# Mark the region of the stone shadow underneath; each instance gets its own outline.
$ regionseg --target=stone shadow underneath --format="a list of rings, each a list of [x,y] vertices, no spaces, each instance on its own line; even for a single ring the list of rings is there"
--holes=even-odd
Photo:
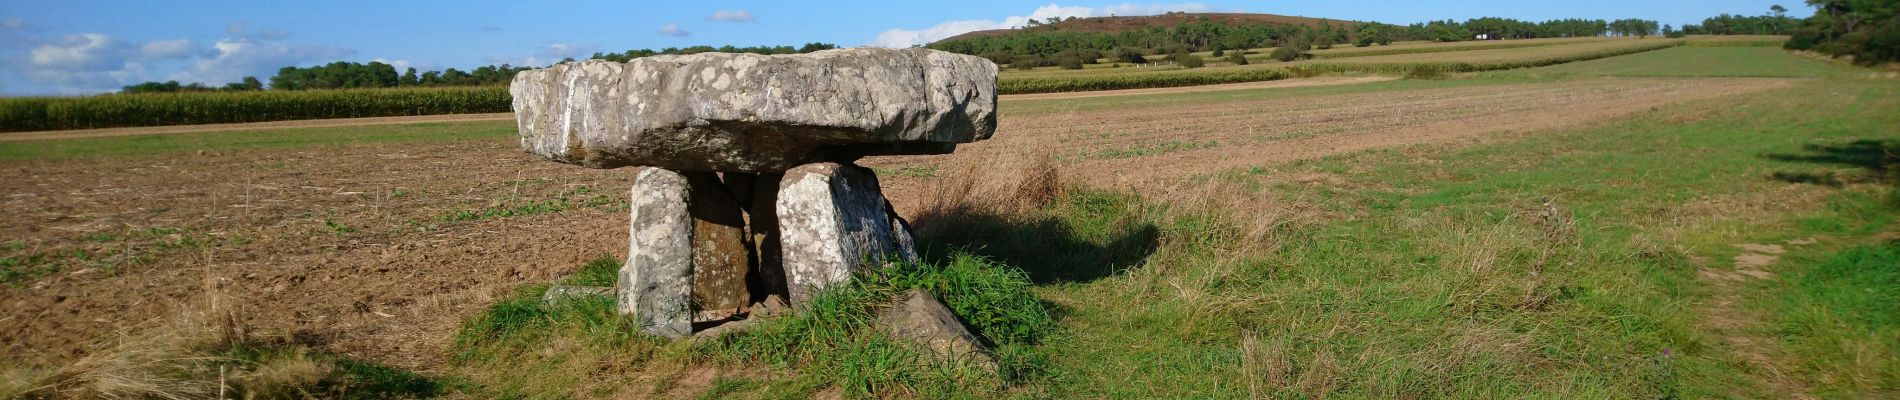
[[[919,216],[920,225],[916,228],[919,251],[928,263],[947,263],[954,252],[978,255],[1021,269],[1034,284],[1086,283],[1118,274],[1143,263],[1159,246],[1160,231],[1157,226],[1130,218],[1098,215],[1067,218],[1045,215],[1031,217],[1002,215],[964,211]]]
[[[1893,185],[1900,176],[1900,140],[1859,140],[1848,143],[1827,145],[1815,144],[1804,145],[1800,153],[1765,153],[1763,157],[1781,161],[1820,164],[1841,167],[1855,167],[1861,169],[1862,174],[1842,174],[1835,171],[1777,171],[1772,174],[1772,178],[1785,182],[1815,184],[1837,187],[1852,183],[1873,182]]]

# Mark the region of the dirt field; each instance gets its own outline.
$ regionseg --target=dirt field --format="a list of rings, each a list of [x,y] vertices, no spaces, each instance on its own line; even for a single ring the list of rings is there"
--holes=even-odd
[[[60,270],[0,289],[0,352],[25,363],[43,363],[76,355],[87,342],[166,314],[186,301],[202,307],[208,292],[262,329],[283,331],[351,356],[426,372],[441,364],[445,344],[463,318],[519,285],[549,281],[600,255],[625,255],[623,207],[631,171],[599,171],[542,161],[519,150],[510,138],[450,143],[407,143],[139,157],[10,162],[0,166],[6,180],[0,234],[22,253],[50,255]],[[887,190],[903,214],[915,215],[930,184],[965,165],[1001,158],[1025,148],[1056,148],[1066,177],[1098,186],[1122,186],[1382,147],[1475,140],[1503,132],[1528,133],[1601,121],[1667,104],[1783,87],[1787,80],[1590,79],[1549,83],[1521,83],[1246,98],[1219,102],[1178,101],[1166,96],[1119,96],[1111,104],[1017,112],[1017,108],[1075,99],[1006,100],[997,139],[966,146],[952,156],[892,157],[865,160],[868,167],[936,172],[886,175]]]

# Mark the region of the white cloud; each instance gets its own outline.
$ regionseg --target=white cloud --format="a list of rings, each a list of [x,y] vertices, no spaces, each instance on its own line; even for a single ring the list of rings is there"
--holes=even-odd
[[[24,19],[17,17],[0,20],[0,28],[7,29],[20,29],[26,26]]]
[[[32,68],[66,70],[78,72],[94,72],[121,68],[124,64],[124,46],[109,36],[97,33],[83,33],[66,36],[54,42],[36,47],[30,52],[30,60]]]
[[[237,81],[246,76],[254,76],[265,79],[281,67],[303,65],[317,62],[334,61],[353,54],[353,50],[329,46],[283,43],[272,40],[261,40],[246,38],[226,38],[218,41],[212,48],[212,55],[194,58],[183,70],[170,75],[170,79],[186,82],[200,82],[213,85]]]
[[[891,29],[881,32],[870,44],[874,46],[898,48],[920,45],[967,32],[996,29],[1008,29],[1022,26],[1033,20],[1041,21],[1050,18],[1156,15],[1168,12],[1208,12],[1213,8],[1202,3],[1160,4],[1139,4],[1127,3],[1102,7],[1064,6],[1052,3],[1038,8],[1027,15],[1006,17],[1001,20],[953,20],[920,30]]]
[[[494,25],[482,25],[477,28],[478,31],[483,32],[498,32],[503,31],[501,27]]]
[[[8,83],[5,94],[85,94],[119,90],[123,86],[148,81],[173,80],[217,86],[251,76],[266,78],[282,67],[340,60],[355,52],[349,49],[331,46],[285,43],[279,40],[290,33],[274,29],[253,29],[249,24],[237,23],[226,27],[227,36],[209,47],[184,38],[129,43],[102,33],[77,33],[54,38],[43,38],[28,29],[0,29],[0,38],[8,42],[0,46],[0,80]]]
[[[567,58],[572,57],[577,58],[589,55],[596,51],[597,47],[589,45],[579,45],[570,43],[554,42],[548,44],[544,49],[542,54],[556,58]]]
[[[190,40],[184,39],[176,39],[174,40],[158,40],[147,43],[140,47],[140,55],[146,58],[165,59],[170,59],[185,58],[191,56],[197,49]]]
[[[142,79],[145,75],[145,65],[141,60],[139,47],[125,44],[107,35],[96,33],[79,33],[44,42],[19,55],[6,57],[8,70],[14,70],[29,82],[48,86],[57,93],[68,94],[90,93],[117,89],[131,79]]]
[[[690,36],[690,32],[683,30],[677,24],[669,23],[660,27],[656,32],[660,35],[674,37],[685,37]]]
[[[508,64],[512,66],[546,66],[567,58],[581,59],[589,56],[598,51],[598,47],[593,45],[567,43],[559,42],[549,42],[534,54],[523,57],[501,57],[491,58],[489,62],[495,64]]]
[[[743,10],[718,10],[707,19],[712,21],[733,22],[748,22],[757,20],[749,11]]]

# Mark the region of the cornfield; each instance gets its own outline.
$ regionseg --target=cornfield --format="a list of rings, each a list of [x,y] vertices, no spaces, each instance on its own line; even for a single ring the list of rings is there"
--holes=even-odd
[[[511,98],[505,86],[473,87],[239,92],[205,92],[97,95],[84,97],[37,97],[0,99],[0,132],[226,123],[260,122],[290,120],[506,112],[510,111]]]

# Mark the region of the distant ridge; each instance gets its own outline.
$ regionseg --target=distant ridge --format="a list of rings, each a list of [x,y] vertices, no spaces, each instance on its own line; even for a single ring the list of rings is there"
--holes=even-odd
[[[1019,29],[1000,29],[969,32],[946,38],[932,43],[938,43],[978,37],[1001,36],[1016,32],[1041,32],[1064,31],[1095,32],[1116,32],[1154,27],[1167,28],[1191,22],[1212,22],[1232,25],[1251,24],[1293,24],[1316,26],[1323,22],[1342,28],[1355,28],[1362,22],[1356,21],[1250,13],[1191,13],[1177,12],[1150,16],[1122,16],[1079,18],[1061,21],[1056,23]]]

